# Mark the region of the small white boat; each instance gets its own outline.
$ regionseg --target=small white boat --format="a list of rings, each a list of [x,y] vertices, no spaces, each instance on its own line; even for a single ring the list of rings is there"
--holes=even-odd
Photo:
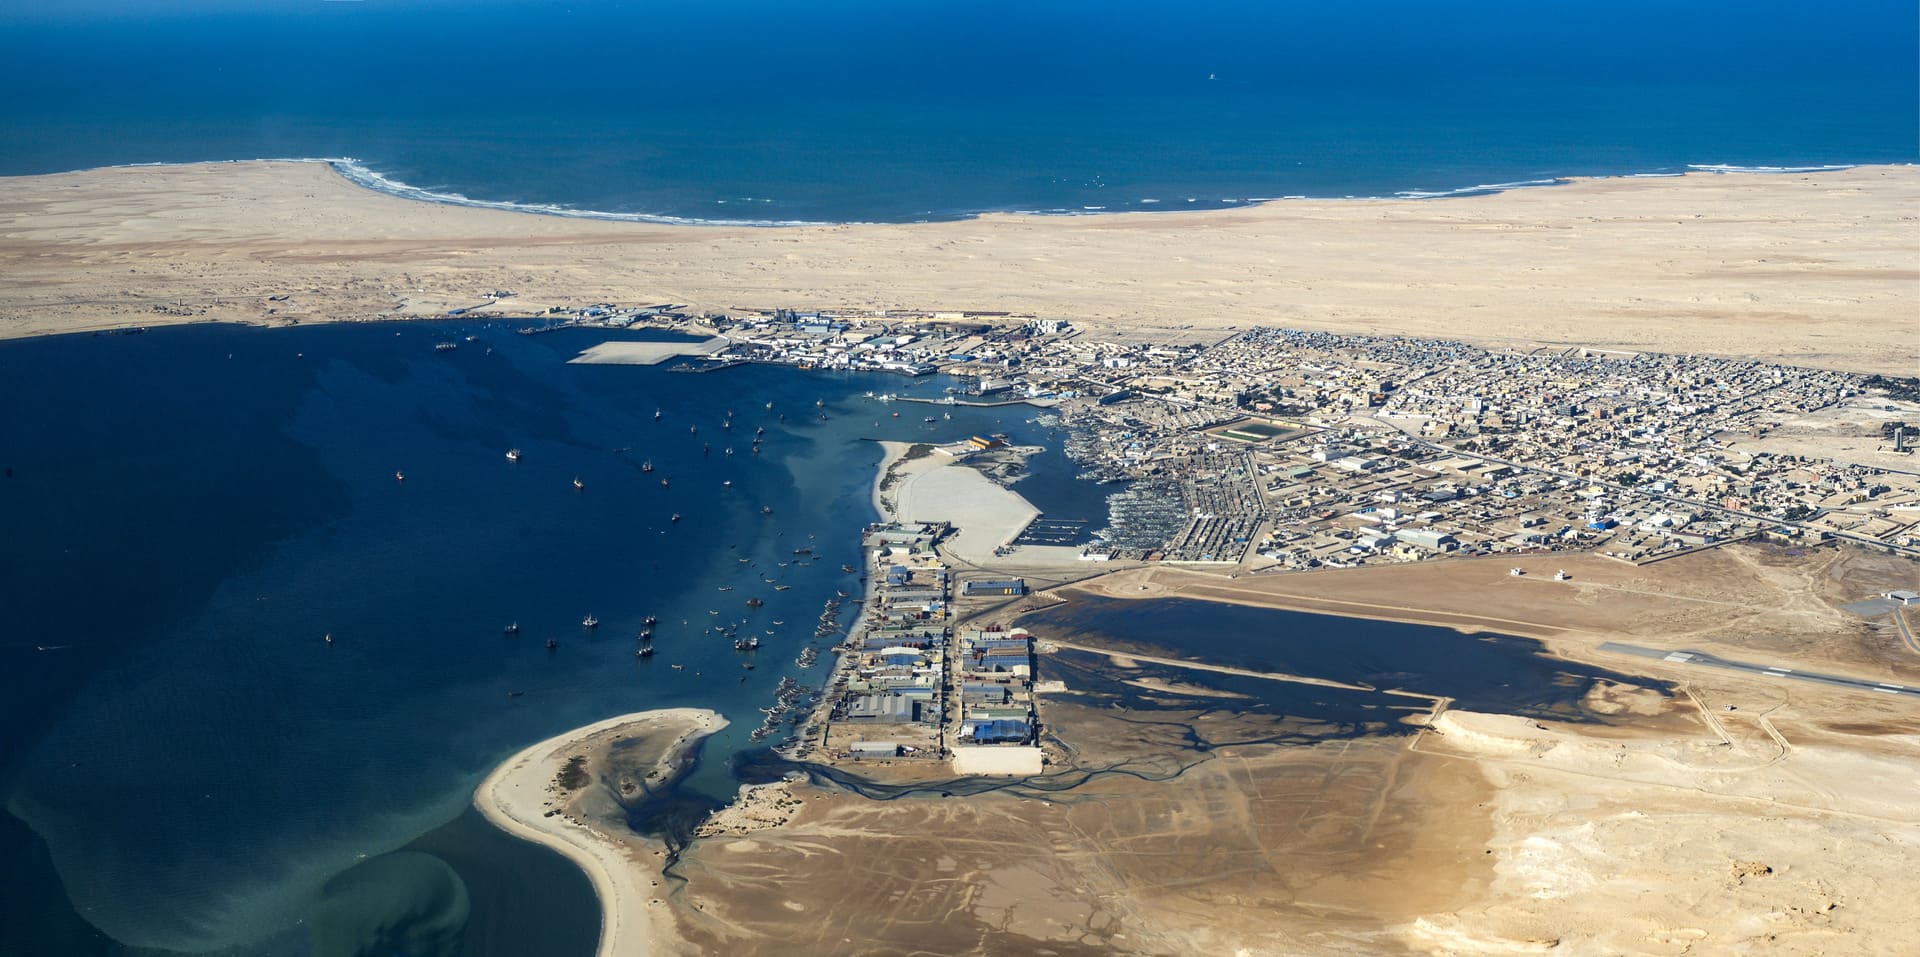
[[[590,614],[583,618],[581,623],[583,628],[590,629],[597,628],[600,623],[598,618]]]
[[[397,482],[404,482],[405,478],[404,472],[396,470],[394,476]]]
[[[506,452],[506,457],[508,461],[517,463],[521,457],[521,452],[518,448],[510,449]]]
[[[576,477],[572,481],[573,487],[577,490],[584,490],[584,483],[580,478]]]

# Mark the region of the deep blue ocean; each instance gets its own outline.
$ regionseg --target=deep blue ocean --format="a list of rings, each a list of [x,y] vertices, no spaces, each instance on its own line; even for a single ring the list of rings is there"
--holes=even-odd
[[[1920,161],[1920,18],[1910,0],[1848,0],[1816,7],[1777,0],[1675,4],[1642,0],[1571,5],[1393,0],[1332,4],[1236,0],[1003,2],[592,0],[71,0],[0,8],[0,174],[38,173],[113,164],[283,157],[351,157],[366,179],[474,199],[694,220],[849,221],[953,218],[990,210],[1086,211],[1214,207],[1285,195],[1329,197],[1440,193],[1565,176],[1676,172],[1694,165],[1785,167]]]

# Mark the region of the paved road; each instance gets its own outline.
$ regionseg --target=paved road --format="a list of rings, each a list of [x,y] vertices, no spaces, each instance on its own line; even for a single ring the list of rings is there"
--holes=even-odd
[[[1906,620],[1904,606],[1899,606],[1892,609],[1892,615],[1902,639],[1909,649],[1920,655],[1920,639],[1916,639],[1915,634],[1910,628]]]
[[[1675,651],[1608,642],[1601,645],[1599,650],[1629,654],[1677,663],[1706,666],[1747,672],[1769,677],[1815,682],[1859,690],[1920,698],[1920,687],[1835,676],[1787,668],[1734,661],[1695,651]]]

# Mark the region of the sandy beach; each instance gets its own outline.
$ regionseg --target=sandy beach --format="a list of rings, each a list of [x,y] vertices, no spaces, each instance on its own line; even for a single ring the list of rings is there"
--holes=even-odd
[[[612,742],[644,737],[659,745],[657,765],[669,763],[692,742],[724,727],[727,721],[712,711],[683,708],[649,711],[610,718],[535,744],[502,763],[476,790],[473,803],[490,822],[516,836],[546,846],[575,862],[586,872],[600,900],[603,921],[597,954],[601,957],[640,957],[674,952],[673,920],[665,915],[657,886],[659,848],[631,835],[615,836],[596,824],[579,797],[561,785],[563,774],[598,757]],[[578,790],[591,793],[594,788],[583,785]]]
[[[1453,338],[1500,346],[1556,345],[1741,355],[1811,366],[1911,375],[1920,304],[1920,167],[1879,167],[1791,174],[1691,173],[1681,177],[1596,179],[1481,196],[1423,200],[1286,200],[1232,210],[1063,217],[992,215],[962,222],[762,228],[599,221],[405,200],[358,187],[319,163],[250,162],[94,170],[0,181],[0,337],[206,321],[277,323],[468,315],[534,315],[552,305],[671,302],[706,311],[756,307],[989,310],[1059,317],[1108,331],[1203,339],[1252,324]],[[490,306],[492,291],[517,294]]]

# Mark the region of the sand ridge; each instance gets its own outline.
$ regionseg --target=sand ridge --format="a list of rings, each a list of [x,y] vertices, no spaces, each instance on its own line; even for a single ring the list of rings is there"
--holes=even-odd
[[[1240,209],[1057,217],[998,214],[960,222],[787,227],[685,226],[591,220],[404,200],[353,185],[322,163],[256,162],[103,169],[0,181],[0,337],[213,320],[270,323],[443,316],[451,309],[480,307],[469,315],[534,314],[551,305],[676,302],[702,311],[757,307],[992,310],[1069,318],[1088,327],[1217,330],[1258,324],[1458,339],[1493,345],[1541,344],[1740,355],[1811,366],[1911,375],[1920,282],[1920,168],[1887,166],[1792,174],[1691,173],[1676,177],[1577,180],[1561,186],[1437,200],[1283,200]],[[519,295],[487,307],[487,292],[504,289]]]

